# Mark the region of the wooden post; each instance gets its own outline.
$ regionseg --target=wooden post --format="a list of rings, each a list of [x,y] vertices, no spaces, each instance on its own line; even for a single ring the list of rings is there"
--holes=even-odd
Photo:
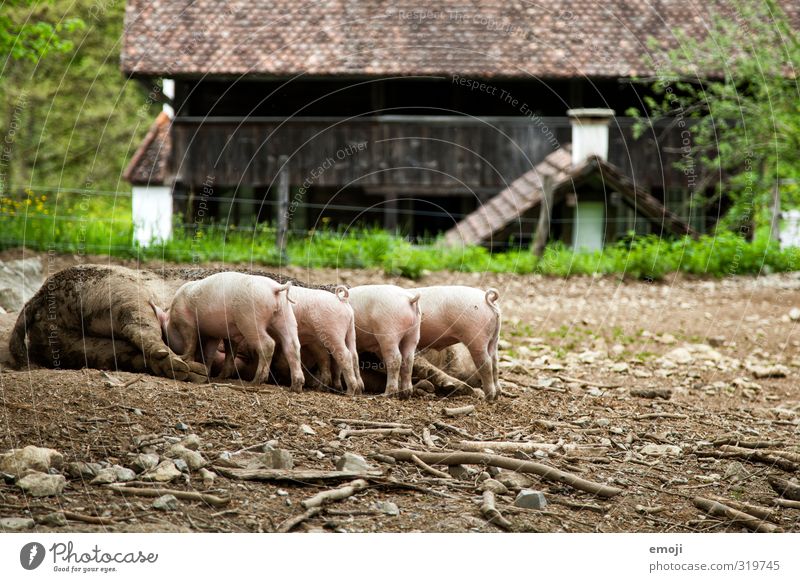
[[[289,264],[288,256],[286,251],[288,227],[289,185],[288,156],[282,154],[278,159],[279,173],[277,187],[277,196],[278,200],[277,211],[277,223],[276,242],[278,251],[280,254],[282,264]]]
[[[780,197],[780,180],[776,180],[773,191],[773,195],[771,213],[770,238],[774,241],[780,241],[780,216],[781,212]]]
[[[542,178],[542,187],[543,191],[542,200],[540,206],[539,218],[535,235],[533,249],[533,253],[540,258],[543,254],[549,237],[552,211],[553,199],[552,177],[545,174]]]
[[[390,232],[394,233],[397,231],[398,223],[398,202],[396,194],[391,194],[386,196],[385,200],[384,223],[384,229]]]

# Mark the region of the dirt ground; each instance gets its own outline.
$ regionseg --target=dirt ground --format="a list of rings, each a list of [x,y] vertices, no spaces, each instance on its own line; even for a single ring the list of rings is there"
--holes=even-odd
[[[799,317],[800,273],[709,281],[679,277],[653,284],[610,277],[558,279],[530,276],[434,273],[417,282],[389,278],[378,272],[289,269],[288,273],[306,280],[352,284],[392,282],[403,285],[462,284],[499,289],[503,313],[501,371],[504,395],[495,403],[463,397],[441,399],[423,394],[404,401],[375,396],[352,398],[320,390],[293,394],[277,386],[197,385],[113,371],[111,380],[99,370],[0,370],[0,452],[29,445],[57,448],[68,463],[77,461],[128,465],[135,454],[149,450],[163,456],[171,443],[195,433],[201,441],[199,451],[217,477],[205,483],[196,470],[160,487],[215,495],[229,502],[216,505],[182,498],[173,512],[152,509],[153,497],[119,493],[81,477],[70,477],[61,497],[27,498],[10,478],[0,482],[0,517],[33,517],[37,531],[178,531],[269,532],[305,511],[301,501],[353,480],[264,482],[225,477],[233,464],[258,463],[261,444],[272,441],[292,454],[295,468],[333,471],[338,457],[346,451],[362,455],[381,476],[370,477],[368,487],[297,524],[292,531],[403,532],[502,532],[480,514],[485,471],[511,489],[495,497],[498,511],[520,532],[704,532],[743,531],[743,523],[706,513],[695,505],[696,498],[717,500],[740,509],[748,503],[769,512],[756,525],[800,532],[800,509],[775,506],[769,478],[795,479],[800,458]],[[530,460],[621,491],[607,499],[564,483],[475,464],[452,470],[457,478],[435,476],[413,463],[372,457],[388,450],[453,451],[465,440],[515,442],[493,452],[516,459]],[[408,434],[346,436],[342,429],[361,429],[364,421],[409,424]],[[539,510],[514,507],[517,488],[541,490],[549,505]],[[57,270],[78,261],[73,256],[42,257],[46,269]],[[449,418],[442,409],[474,404],[472,413]],[[53,512],[67,515],[66,525],[50,525]],[[20,252],[5,252],[0,259],[18,258]],[[137,477],[136,487],[154,488]],[[255,446],[250,452],[224,455]]]

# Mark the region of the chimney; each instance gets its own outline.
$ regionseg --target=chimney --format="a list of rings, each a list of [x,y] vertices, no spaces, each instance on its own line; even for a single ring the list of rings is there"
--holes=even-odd
[[[582,163],[590,156],[594,155],[607,161],[609,143],[608,134],[608,127],[611,119],[615,113],[613,109],[597,108],[568,109],[567,114],[571,121],[572,131],[572,166],[575,167]]]

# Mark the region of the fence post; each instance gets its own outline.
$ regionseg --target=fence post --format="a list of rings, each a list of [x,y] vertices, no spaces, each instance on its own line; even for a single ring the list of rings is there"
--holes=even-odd
[[[542,175],[542,200],[540,204],[540,209],[538,222],[534,240],[533,251],[536,257],[541,258],[549,238],[553,199],[552,177],[548,175]]]
[[[276,239],[277,249],[280,255],[282,264],[289,264],[288,255],[286,251],[288,227],[289,187],[289,179],[288,156],[282,154],[278,159],[279,173],[277,186],[278,206],[277,228]]]
[[[771,240],[780,242],[780,216],[781,212],[780,195],[780,180],[776,180],[773,193],[771,213],[770,236]]]

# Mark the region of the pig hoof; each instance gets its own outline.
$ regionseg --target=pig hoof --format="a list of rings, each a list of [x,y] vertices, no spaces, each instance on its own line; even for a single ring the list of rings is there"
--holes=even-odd
[[[472,389],[472,395],[476,398],[481,399],[485,399],[486,397],[485,393],[482,390],[478,389]]]

